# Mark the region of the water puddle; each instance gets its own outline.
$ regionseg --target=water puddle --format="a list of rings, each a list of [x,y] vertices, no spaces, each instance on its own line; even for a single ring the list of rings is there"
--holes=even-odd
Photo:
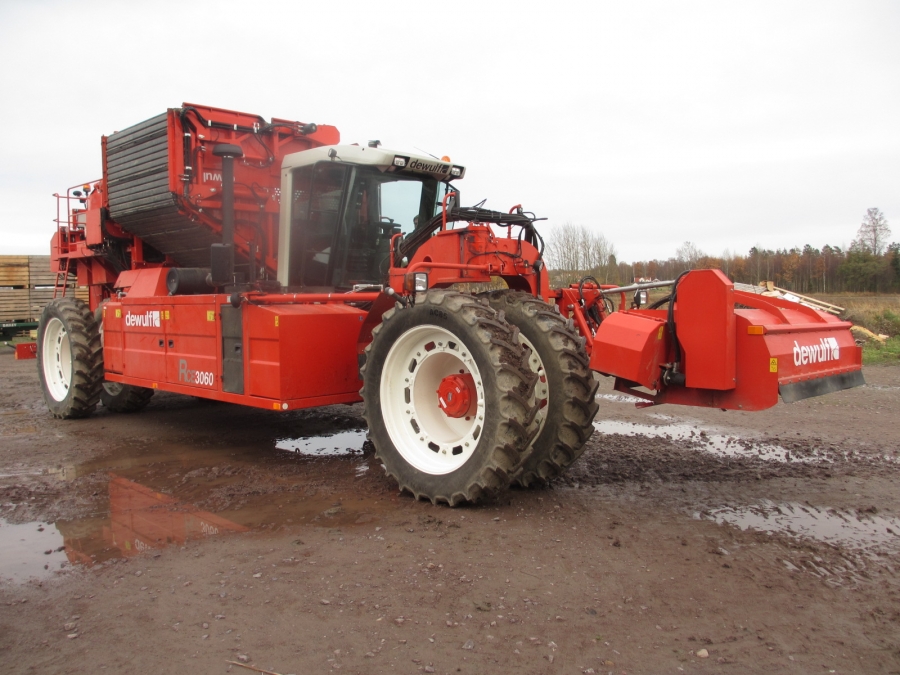
[[[598,399],[619,403],[628,403],[632,404],[645,402],[644,400],[633,396],[622,394],[611,394],[606,393],[602,394],[597,394],[595,398]]]
[[[0,519],[0,579],[8,579],[20,584],[31,578],[48,578],[67,565],[67,559],[64,550],[64,536],[54,525],[40,523],[12,524]]]
[[[362,446],[366,439],[366,430],[355,429],[338,433],[332,436],[320,436],[286,439],[278,439],[275,445],[276,449],[297,453],[303,455],[316,457],[358,455],[363,453]]]
[[[715,455],[731,457],[750,457],[779,462],[818,462],[825,459],[816,452],[809,456],[799,456],[790,452],[780,445],[754,442],[738,437],[712,433],[702,428],[687,424],[648,425],[610,420],[593,423],[595,427],[601,434],[614,435],[623,435],[632,437],[663,438],[668,440],[689,442],[698,449]]]
[[[900,520],[871,513],[840,509],[817,507],[796,502],[778,502],[763,500],[758,503],[742,507],[722,507],[694,513],[694,519],[709,519],[721,524],[728,524],[743,530],[749,529],[817,541],[852,550],[875,553],[900,550]]]
[[[291,439],[275,439],[275,448],[286,452],[271,453],[272,445],[240,447],[215,446],[134,445],[84,464],[51,468],[44,473],[71,484],[63,489],[75,492],[81,518],[62,518],[53,523],[8,524],[34,511],[29,505],[5,504],[5,513],[20,517],[0,521],[0,580],[22,583],[30,579],[45,580],[76,564],[89,565],[207,537],[250,531],[268,531],[287,526],[345,527],[377,521],[382,511],[391,508],[391,498],[384,498],[380,490],[360,490],[358,482],[370,476],[371,457],[364,453],[365,429],[352,429],[329,435],[312,435]]]

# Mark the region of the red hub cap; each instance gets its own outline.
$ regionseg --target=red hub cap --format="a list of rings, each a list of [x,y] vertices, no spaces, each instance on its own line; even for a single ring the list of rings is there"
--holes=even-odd
[[[477,396],[474,379],[471,374],[454,374],[443,378],[437,391],[439,407],[448,417],[457,418],[469,417],[474,411],[477,403]]]

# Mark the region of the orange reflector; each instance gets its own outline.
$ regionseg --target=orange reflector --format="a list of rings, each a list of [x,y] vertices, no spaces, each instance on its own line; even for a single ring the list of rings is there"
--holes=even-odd
[[[752,325],[747,328],[748,334],[753,335],[765,335],[765,326],[760,326]]]

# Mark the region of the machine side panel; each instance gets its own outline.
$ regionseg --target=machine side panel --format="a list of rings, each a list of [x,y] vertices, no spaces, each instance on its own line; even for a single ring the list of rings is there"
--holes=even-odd
[[[245,314],[245,327],[248,345],[247,374],[248,394],[284,400],[355,393],[359,387],[356,341],[367,312],[343,305],[299,304],[295,305],[247,306]]]
[[[163,308],[167,332],[166,381],[213,391],[221,390],[221,380],[219,376],[218,321],[212,296],[203,296],[202,300],[186,303],[187,298],[179,298],[179,302]]]
[[[122,309],[121,304],[111,300],[108,304],[104,305],[102,311],[103,347],[104,367],[106,372],[122,373],[124,366],[124,343]]]
[[[678,339],[683,351],[684,371],[687,387],[718,390],[728,390],[736,387],[736,352],[733,283],[718,270],[694,270],[678,284],[674,315]]]
[[[166,369],[166,334],[163,310],[159,305],[137,303],[124,305],[122,309],[122,338],[123,352],[122,375],[157,381],[164,381]]]
[[[606,374],[616,376],[652,389],[658,389],[660,377],[662,373],[661,366],[665,363],[668,347],[668,343],[665,319],[660,316],[650,316],[646,313],[623,311],[611,314],[602,322],[596,333],[590,363],[591,369]]]

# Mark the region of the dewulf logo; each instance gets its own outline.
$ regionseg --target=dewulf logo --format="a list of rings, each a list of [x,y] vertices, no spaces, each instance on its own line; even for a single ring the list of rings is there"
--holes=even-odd
[[[839,360],[840,356],[840,349],[836,338],[830,337],[828,338],[822,338],[818,344],[812,345],[799,345],[797,341],[794,341],[793,354],[794,364],[798,366],[829,361]]]
[[[409,164],[408,169],[415,171],[429,172],[434,173],[447,174],[450,170],[450,166],[442,163],[429,163],[413,158]]]
[[[160,327],[160,311],[156,310],[148,311],[142,314],[134,314],[129,311],[125,316],[125,325],[129,327]]]

